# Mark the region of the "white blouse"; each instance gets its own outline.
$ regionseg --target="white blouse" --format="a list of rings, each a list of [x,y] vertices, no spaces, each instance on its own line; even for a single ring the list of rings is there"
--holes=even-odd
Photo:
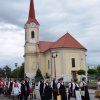
[[[82,87],[86,86],[86,82],[82,81],[80,84],[80,87]]]

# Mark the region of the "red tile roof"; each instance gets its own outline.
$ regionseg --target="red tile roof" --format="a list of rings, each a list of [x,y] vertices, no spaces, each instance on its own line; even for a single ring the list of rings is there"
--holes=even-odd
[[[34,5],[33,0],[30,0],[30,7],[28,19],[27,24],[29,24],[33,22],[37,25],[39,25],[38,21],[36,20],[35,13]]]
[[[85,47],[83,46],[74,38],[68,33],[66,33],[66,34],[56,41],[51,47],[52,48],[74,48],[85,49]]]
[[[48,50],[48,48],[49,50],[51,46],[54,42],[43,41],[39,41],[39,46],[38,44],[40,52],[44,52]]]
[[[83,46],[74,38],[68,33],[65,34],[65,35],[60,38],[55,42],[51,42],[41,41],[39,42],[39,46],[40,52],[44,52],[50,49],[63,48],[68,48],[81,49],[85,49],[85,50],[87,49]]]

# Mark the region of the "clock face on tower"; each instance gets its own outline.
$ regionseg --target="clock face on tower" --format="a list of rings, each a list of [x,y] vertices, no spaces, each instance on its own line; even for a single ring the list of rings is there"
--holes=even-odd
[[[32,28],[36,27],[36,24],[34,23],[32,23]]]

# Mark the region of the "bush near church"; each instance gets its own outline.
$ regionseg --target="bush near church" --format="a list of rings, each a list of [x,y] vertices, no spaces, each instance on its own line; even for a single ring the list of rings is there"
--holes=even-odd
[[[50,75],[47,73],[45,73],[45,78],[50,78]]]
[[[86,71],[82,69],[78,70],[77,74],[80,75],[85,75],[86,73]]]

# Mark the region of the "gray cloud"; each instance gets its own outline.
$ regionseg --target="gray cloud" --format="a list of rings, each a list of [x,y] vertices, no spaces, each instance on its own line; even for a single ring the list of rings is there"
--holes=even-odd
[[[34,0],[35,4],[36,14],[38,20],[40,24],[40,39],[44,40],[46,39],[50,41],[52,40],[56,40],[67,32],[71,33],[74,37],[88,49],[87,55],[87,63],[90,64],[100,64],[100,60],[99,62],[100,56],[100,47],[98,42],[100,41],[100,10],[99,12],[100,6],[100,0],[73,0],[42,0],[44,1],[38,0]],[[14,61],[21,63],[22,60],[23,62],[23,57],[22,57],[24,53],[23,49],[24,43],[24,24],[26,23],[28,15],[29,7],[29,1],[31,0],[24,1],[26,0],[0,0],[0,35],[2,35],[0,38],[0,48],[2,48],[0,51],[0,55],[2,55],[2,57],[0,59],[0,64],[2,65],[6,64],[13,65]],[[9,48],[10,48],[10,50],[6,50]],[[9,57],[9,61],[8,59]]]

